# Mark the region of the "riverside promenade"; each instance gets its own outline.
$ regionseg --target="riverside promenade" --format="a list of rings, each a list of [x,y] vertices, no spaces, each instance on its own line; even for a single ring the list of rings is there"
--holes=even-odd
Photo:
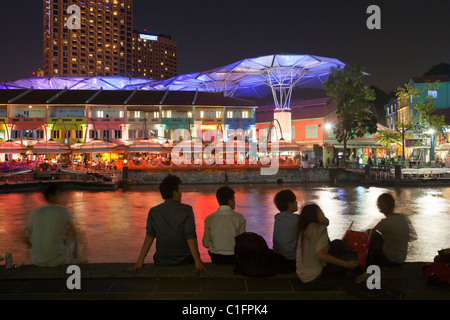
[[[294,273],[283,274],[262,278],[251,278],[233,274],[234,266],[206,264],[208,271],[197,274],[193,271],[193,265],[170,267],[163,267],[147,263],[140,272],[131,272],[126,269],[133,264],[119,263],[79,264],[81,289],[70,290],[67,286],[67,281],[72,274],[67,272],[68,265],[55,268],[42,268],[31,265],[22,266],[7,270],[2,262],[0,270],[0,300],[142,300],[231,301],[248,301],[255,300],[268,302],[276,300],[387,300],[392,298],[373,292],[369,295],[351,291],[339,285],[328,291],[307,291]],[[450,300],[450,288],[449,284],[437,287],[427,284],[422,275],[422,268],[428,263],[412,262],[393,268],[381,268],[381,286],[387,287],[402,291],[405,295],[399,300]]]

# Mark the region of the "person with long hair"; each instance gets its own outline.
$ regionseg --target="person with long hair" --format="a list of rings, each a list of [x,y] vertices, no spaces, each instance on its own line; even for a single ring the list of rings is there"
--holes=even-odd
[[[296,264],[296,272],[301,281],[311,290],[324,290],[334,286],[340,278],[346,276],[350,272],[359,275],[364,274],[358,264],[358,254],[349,250],[340,239],[330,242],[327,230],[329,221],[319,206],[313,203],[304,206],[301,211],[299,218],[299,223],[298,228],[299,232],[297,245]]]

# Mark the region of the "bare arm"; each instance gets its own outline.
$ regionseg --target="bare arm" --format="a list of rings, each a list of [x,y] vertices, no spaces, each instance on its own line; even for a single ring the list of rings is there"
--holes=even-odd
[[[147,235],[146,236],[143,245],[141,249],[140,255],[138,260],[136,264],[128,269],[130,271],[138,271],[143,268],[144,261],[154,241],[155,237],[154,237]]]
[[[189,239],[187,240],[188,244],[191,254],[194,259],[195,263],[195,272],[207,271],[207,270],[202,260],[201,260],[198,248],[197,239],[195,238],[191,239]]]

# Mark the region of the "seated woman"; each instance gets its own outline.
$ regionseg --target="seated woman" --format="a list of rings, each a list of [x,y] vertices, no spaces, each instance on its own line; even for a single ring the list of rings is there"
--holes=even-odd
[[[341,240],[335,240],[330,243],[327,230],[329,222],[320,207],[315,204],[309,204],[302,208],[299,219],[299,233],[297,245],[296,264],[296,272],[301,281],[311,290],[325,290],[330,288],[337,284],[338,280],[344,277],[351,272],[355,277],[365,275],[359,266],[357,253],[349,250]]]

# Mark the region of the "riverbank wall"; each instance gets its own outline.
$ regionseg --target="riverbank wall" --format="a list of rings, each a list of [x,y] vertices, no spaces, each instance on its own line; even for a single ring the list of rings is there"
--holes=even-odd
[[[178,176],[184,184],[224,184],[229,183],[233,184],[246,183],[262,184],[263,183],[285,183],[308,182],[328,183],[336,181],[343,182],[359,182],[361,178],[359,174],[338,169],[279,169],[277,173],[272,175],[262,175],[259,169],[248,170],[244,169],[213,169],[209,170],[194,170],[150,171],[128,171],[126,182],[129,184],[146,185],[159,184],[166,175],[170,173]]]

